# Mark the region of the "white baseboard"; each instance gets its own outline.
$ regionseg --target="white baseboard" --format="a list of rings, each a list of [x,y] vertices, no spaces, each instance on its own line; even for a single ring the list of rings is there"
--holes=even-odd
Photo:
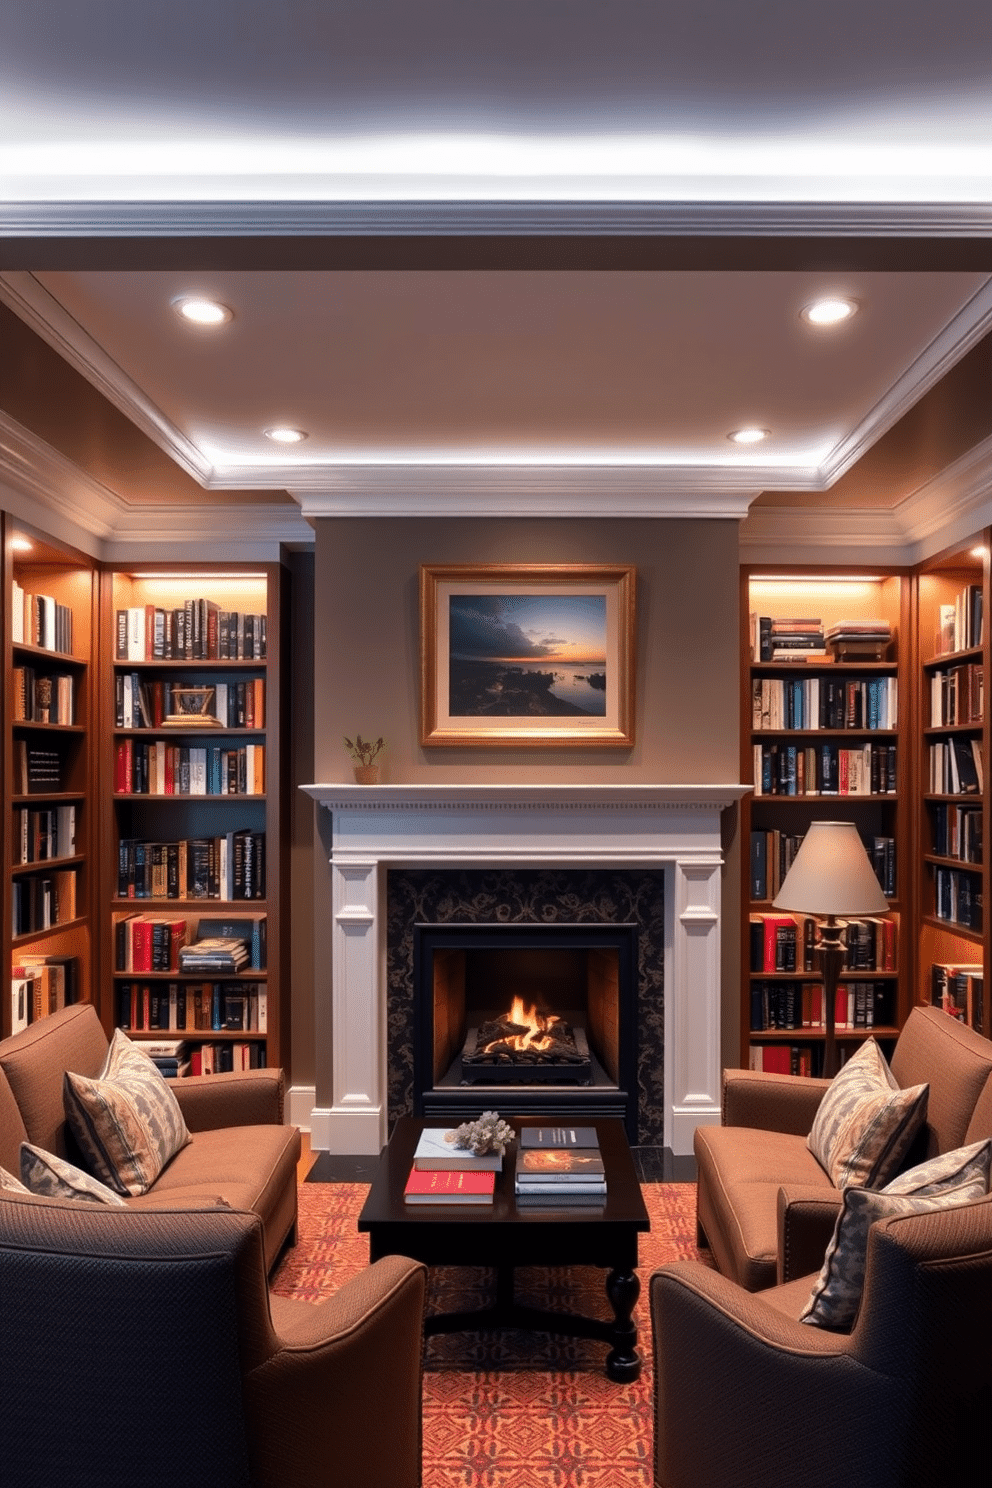
[[[316,1103],[316,1086],[293,1086],[288,1090],[286,1106],[288,1122],[304,1130],[310,1131],[312,1127],[312,1113]]]

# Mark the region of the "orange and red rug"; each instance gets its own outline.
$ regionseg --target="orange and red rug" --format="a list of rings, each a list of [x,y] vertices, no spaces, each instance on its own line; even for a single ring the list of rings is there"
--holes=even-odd
[[[604,1375],[605,1343],[517,1331],[439,1335],[427,1341],[424,1382],[424,1488],[650,1488],[652,1481],[652,1399],[650,1323],[646,1281],[656,1267],[669,1261],[696,1257],[694,1184],[646,1184],[642,1187],[651,1222],[651,1233],[640,1237],[641,1297],[635,1314],[644,1366],[640,1380],[630,1385],[614,1385]],[[317,1302],[368,1265],[368,1242],[355,1225],[368,1188],[357,1184],[316,1183],[300,1185],[299,1243],[278,1267],[273,1288],[284,1295]],[[518,1272],[517,1296],[532,1305],[610,1316],[603,1289],[604,1273],[592,1267]],[[432,1273],[428,1305],[433,1310],[481,1306],[491,1299],[492,1272],[444,1268]]]

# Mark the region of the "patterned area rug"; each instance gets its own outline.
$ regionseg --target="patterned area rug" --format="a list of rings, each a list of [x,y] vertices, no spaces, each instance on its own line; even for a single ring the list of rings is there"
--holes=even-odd
[[[640,1380],[630,1385],[612,1384],[602,1371],[608,1346],[600,1342],[512,1330],[434,1336],[427,1341],[424,1384],[424,1488],[629,1488],[650,1488],[652,1481],[652,1398],[650,1321],[647,1300],[647,1278],[663,1262],[696,1257],[694,1184],[646,1184],[642,1190],[651,1220],[651,1233],[640,1237],[641,1297],[635,1314],[644,1366]],[[273,1286],[282,1295],[315,1302],[332,1293],[368,1263],[367,1238],[357,1232],[356,1221],[368,1188],[357,1184],[314,1183],[300,1185],[299,1243],[278,1268]],[[603,1272],[592,1267],[522,1271],[517,1274],[516,1296],[529,1304],[608,1317]],[[440,1268],[431,1274],[428,1309],[483,1306],[492,1299],[493,1273],[480,1269]]]

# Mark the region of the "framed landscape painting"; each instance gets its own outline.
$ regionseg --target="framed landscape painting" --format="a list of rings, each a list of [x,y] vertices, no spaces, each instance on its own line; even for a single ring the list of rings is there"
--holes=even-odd
[[[420,575],[421,744],[427,745],[602,746],[629,747],[633,742],[633,675],[635,568],[617,565],[422,565]]]

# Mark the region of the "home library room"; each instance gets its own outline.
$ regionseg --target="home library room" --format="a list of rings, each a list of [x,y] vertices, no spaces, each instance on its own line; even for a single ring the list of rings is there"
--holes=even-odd
[[[104,570],[101,626],[108,654],[100,678],[100,712],[108,748],[101,829],[104,902],[109,906],[102,948],[111,1022],[145,1045],[170,1071],[191,1074],[282,1064],[282,1008],[287,995],[286,944],[280,925],[284,876],[281,675],[284,587],[279,565],[221,567],[195,564]]]
[[[92,808],[95,776],[94,703],[94,639],[97,629],[97,579],[93,560],[2,513],[3,557],[3,648],[5,679],[3,756],[5,895],[2,936],[4,964],[9,968],[9,995],[5,997],[0,1026],[4,1036],[72,1001],[93,999],[94,881]]]
[[[774,904],[793,862],[811,822],[852,821],[886,902],[885,912],[843,916],[844,960],[834,1001],[835,1033],[841,1062],[871,1033],[889,1048],[914,1002],[934,1003],[989,1037],[988,961],[985,762],[989,759],[983,690],[988,666],[989,534],[984,532],[912,571],[754,567],[742,572],[742,779],[755,785],[742,804],[742,834],[749,869],[742,877],[741,1064],[757,1068],[815,1074],[822,1072],[824,1039],[823,976],[816,943],[819,915],[793,913]]]

